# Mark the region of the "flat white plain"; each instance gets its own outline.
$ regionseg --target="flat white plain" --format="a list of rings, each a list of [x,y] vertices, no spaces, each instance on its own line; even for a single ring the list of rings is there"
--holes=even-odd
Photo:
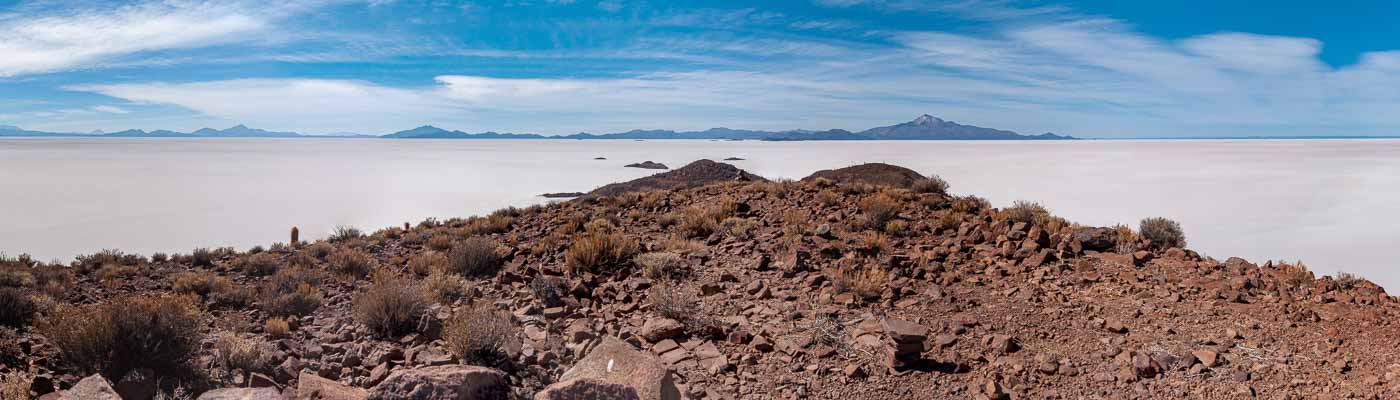
[[[1131,224],[1147,216],[1165,216],[1182,222],[1192,249],[1220,259],[1236,255],[1253,261],[1302,260],[1318,273],[1352,272],[1391,288],[1400,287],[1400,261],[1388,255],[1400,239],[1400,140],[1264,140],[1009,142],[963,141],[845,142],[294,139],[206,139],[26,138],[0,140],[0,250],[10,255],[28,253],[42,260],[71,260],[73,256],[110,248],[141,254],[187,252],[196,247],[234,246],[241,249],[286,240],[290,227],[299,225],[305,238],[324,237],[337,225],[352,225],[368,231],[431,217],[444,218],[482,214],[498,208],[545,202],[540,193],[580,191],[657,172],[621,166],[650,159],[675,168],[698,159],[746,158],[732,164],[768,178],[800,178],[818,170],[869,162],[886,162],[945,177],[955,193],[984,196],[1000,207],[1017,200],[1039,201],[1058,215],[1088,225]]]

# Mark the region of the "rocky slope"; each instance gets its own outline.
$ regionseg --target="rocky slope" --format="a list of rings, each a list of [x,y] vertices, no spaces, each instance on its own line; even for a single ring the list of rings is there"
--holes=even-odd
[[[289,333],[274,332],[264,295],[232,308],[210,294],[198,304],[200,344],[187,363],[190,373],[177,376],[90,376],[61,355],[39,326],[65,312],[65,305],[41,305],[32,325],[14,332],[15,351],[3,360],[7,387],[20,387],[29,395],[145,398],[178,385],[207,398],[415,398],[866,399],[917,398],[981,399],[1261,398],[1393,398],[1400,394],[1400,365],[1395,360],[1397,303],[1379,287],[1354,277],[1315,277],[1299,265],[1208,259],[1188,250],[1152,244],[1127,230],[1076,226],[1037,210],[994,210],[980,199],[868,184],[888,179],[861,176],[858,171],[902,171],[891,166],[869,165],[840,170],[841,180],[767,181],[708,161],[567,202],[379,231],[369,236],[345,232],[332,241],[274,246],[255,255],[226,250],[156,259],[109,254],[78,261],[64,291],[48,287],[60,281],[18,259],[6,261],[9,276],[32,275],[0,281],[51,303],[104,304],[173,293],[183,272],[202,271],[231,279],[236,287],[262,287],[278,276],[269,270],[345,271],[345,252],[365,254],[379,277],[400,273],[422,283],[421,266],[434,250],[452,255],[484,238],[501,260],[500,268],[468,275],[462,297],[429,304],[416,328],[387,336],[376,334],[351,310],[374,291],[373,279],[356,274],[317,283],[325,303],[303,317],[289,317]],[[466,366],[452,348],[451,320],[499,308],[510,326],[491,365]],[[231,371],[216,338],[231,332],[261,346],[265,361]]]

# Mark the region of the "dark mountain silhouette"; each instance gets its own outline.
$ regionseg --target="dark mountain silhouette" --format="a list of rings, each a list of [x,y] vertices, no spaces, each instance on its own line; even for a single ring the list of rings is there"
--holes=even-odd
[[[199,138],[279,138],[330,137],[374,137],[394,139],[570,139],[581,140],[604,139],[657,140],[681,139],[702,140],[756,140],[779,141],[832,140],[1062,140],[1075,138],[1047,133],[1039,135],[1023,135],[1010,131],[966,125],[940,119],[926,114],[908,122],[856,132],[839,129],[816,131],[809,130],[765,131],[722,128],[713,128],[701,131],[641,130],[605,134],[581,133],[559,136],[550,136],[528,133],[502,133],[494,132],[470,133],[427,125],[408,130],[378,136],[349,134],[325,135],[307,135],[294,132],[279,132],[251,128],[241,125],[222,130],[207,128],[188,133],[164,130],[150,131],[135,129],[109,133],[98,131],[91,133],[62,133],[31,131],[11,126],[0,126],[0,136],[59,137],[176,137]]]

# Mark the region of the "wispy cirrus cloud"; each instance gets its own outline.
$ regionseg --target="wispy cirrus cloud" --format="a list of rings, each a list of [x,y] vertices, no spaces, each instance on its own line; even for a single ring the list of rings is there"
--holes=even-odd
[[[285,40],[267,34],[283,19],[321,6],[328,1],[310,1],[272,4],[250,1],[169,0],[128,3],[112,2],[79,3],[75,8],[39,3],[21,6],[19,11],[0,16],[0,72],[1,77],[72,70],[123,62],[128,56],[166,50],[192,49],[262,40]]]
[[[563,133],[650,128],[701,129],[718,125],[761,129],[869,127],[871,121],[896,121],[928,111],[957,120],[1030,132],[1053,131],[1084,136],[1149,135],[1384,133],[1385,127],[1400,127],[1400,118],[1376,110],[1400,105],[1400,52],[1367,53],[1358,65],[1330,68],[1316,59],[1321,43],[1313,39],[1233,33],[1209,34],[1172,42],[1142,34],[1113,19],[1085,20],[1011,25],[992,34],[978,35],[924,31],[887,33],[887,45],[799,39],[727,40],[724,36],[684,39],[644,47],[677,51],[692,48],[730,49],[706,54],[733,62],[692,70],[638,72],[603,78],[507,78],[467,75],[440,75],[423,87],[392,87],[366,81],[279,79],[76,86],[72,88],[137,102],[173,105],[234,121],[309,131],[392,131],[424,123],[440,123],[455,128]]]

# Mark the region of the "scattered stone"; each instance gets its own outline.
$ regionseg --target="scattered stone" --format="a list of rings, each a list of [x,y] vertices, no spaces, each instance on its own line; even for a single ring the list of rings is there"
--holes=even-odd
[[[887,339],[881,354],[885,366],[896,371],[904,370],[921,360],[924,349],[924,345],[929,329],[924,326],[910,322],[895,319],[885,318],[882,323]]]
[[[369,393],[369,399],[378,400],[403,399],[506,399],[510,392],[505,373],[494,369],[476,366],[456,365],[446,365],[395,370],[382,382],[372,388]]]
[[[59,398],[63,400],[123,400],[112,386],[108,380],[99,374],[94,374],[81,380],[71,388],[62,392]]]
[[[674,338],[684,332],[684,325],[678,321],[667,318],[655,318],[648,320],[640,330],[640,335],[649,342],[657,342],[662,340]]]
[[[369,394],[367,390],[353,387],[318,376],[304,369],[298,376],[298,384],[291,400],[362,400],[367,398]]]

